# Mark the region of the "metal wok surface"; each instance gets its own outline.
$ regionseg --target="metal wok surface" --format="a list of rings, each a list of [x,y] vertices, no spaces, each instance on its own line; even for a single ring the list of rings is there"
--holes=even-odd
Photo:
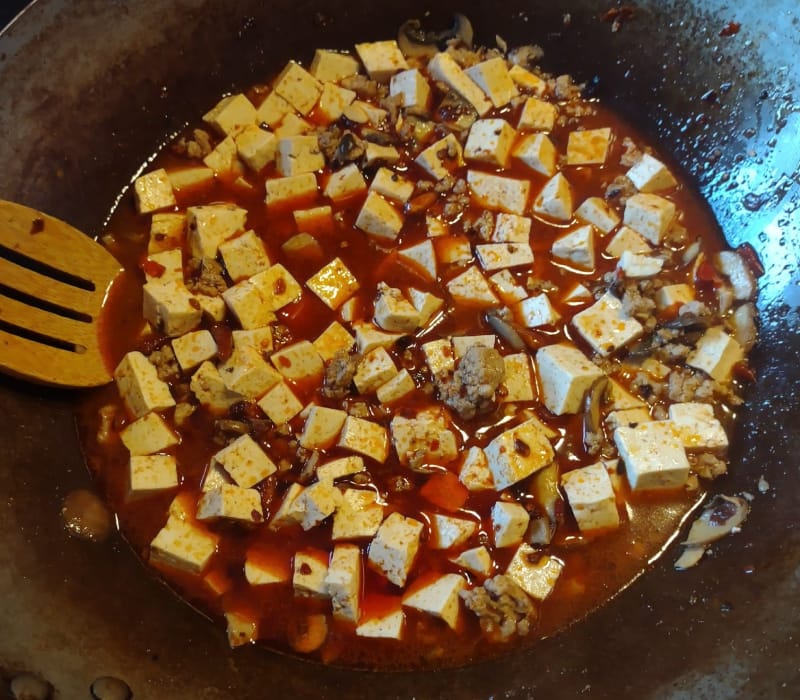
[[[214,103],[220,94],[269,78],[290,56],[308,61],[315,47],[346,48],[357,40],[391,37],[404,19],[430,14],[431,26],[444,26],[454,10],[469,15],[483,44],[500,34],[511,46],[535,41],[545,48],[544,68],[586,81],[598,76],[599,95],[664,144],[705,193],[730,243],[752,242],[767,268],[761,284],[762,334],[753,359],[760,380],[750,391],[734,442],[731,473],[716,484],[719,491],[754,493],[753,511],[742,532],[717,544],[699,567],[681,574],[672,571],[673,548],[622,595],[582,622],[528,651],[471,667],[434,673],[362,673],[313,665],[256,648],[228,651],[224,632],[187,607],[144,570],[120,537],[100,546],[67,537],[60,520],[60,502],[71,489],[89,484],[70,413],[73,397],[0,378],[0,680],[25,670],[43,675],[66,700],[88,698],[91,680],[107,673],[125,678],[138,698],[426,698],[632,697],[657,699],[794,697],[800,670],[798,600],[800,577],[798,458],[800,239],[800,11],[795,0],[729,3],[718,0],[638,2],[634,18],[617,32],[598,18],[613,4],[580,0],[483,2],[479,0],[394,3],[328,0],[38,0],[0,36],[0,196],[48,211],[95,235],[99,231],[118,194],[165,137]],[[731,19],[742,24],[735,36],[719,36]],[[763,474],[770,489],[763,495],[756,485]]]

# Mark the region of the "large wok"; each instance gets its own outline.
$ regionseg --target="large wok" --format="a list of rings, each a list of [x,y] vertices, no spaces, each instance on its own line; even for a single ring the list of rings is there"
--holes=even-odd
[[[442,27],[455,9],[469,14],[483,43],[499,34],[512,45],[534,41],[546,48],[545,68],[589,80],[597,76],[598,94],[662,142],[705,193],[731,244],[751,241],[767,269],[761,283],[762,335],[753,361],[759,378],[740,417],[730,473],[715,486],[726,493],[754,493],[753,511],[742,532],[718,544],[699,567],[684,573],[673,572],[674,548],[613,602],[570,629],[528,651],[464,669],[424,674],[369,674],[315,666],[257,648],[229,652],[223,631],[183,604],[143,568],[120,537],[98,546],[66,536],[58,510],[70,489],[89,485],[71,418],[72,394],[47,391],[0,378],[0,678],[30,670],[47,678],[65,700],[88,698],[91,680],[107,673],[125,678],[139,699],[296,697],[421,698],[634,697],[671,698],[795,697],[798,682],[800,565],[798,439],[800,258],[800,113],[800,12],[796,0],[752,0],[729,5],[723,0],[638,2],[634,19],[615,32],[598,18],[614,3],[583,0],[448,0],[384,3],[359,0],[39,0],[0,36],[0,197],[41,208],[95,235],[138,166],[169,134],[210,106],[220,94],[270,77],[290,56],[308,60],[314,47],[350,47],[358,39],[391,37],[402,20],[432,11],[429,24]],[[742,24],[738,35],[719,36],[731,19]],[[763,474],[770,488],[763,496],[756,485]]]

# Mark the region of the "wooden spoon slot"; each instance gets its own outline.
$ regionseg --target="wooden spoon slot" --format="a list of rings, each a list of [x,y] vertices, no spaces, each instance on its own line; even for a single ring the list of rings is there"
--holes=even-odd
[[[96,287],[93,281],[82,278],[60,269],[46,264],[0,244],[0,257],[32,271],[86,291],[95,291]]]
[[[86,351],[85,346],[46,336],[35,332],[28,329],[19,327],[0,320],[0,330],[37,343],[58,349],[81,354]]]

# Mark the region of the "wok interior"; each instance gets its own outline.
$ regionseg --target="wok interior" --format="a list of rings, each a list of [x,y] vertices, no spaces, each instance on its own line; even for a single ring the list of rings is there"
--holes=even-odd
[[[777,689],[794,675],[798,624],[792,608],[797,595],[800,536],[792,528],[799,499],[789,447],[798,430],[792,419],[800,377],[797,361],[799,231],[796,219],[799,117],[787,96],[798,88],[797,10],[791,0],[742,5],[734,15],[719,2],[643,2],[617,33],[598,17],[606,10],[589,1],[480,3],[438,2],[425,23],[443,28],[456,10],[471,17],[479,43],[493,43],[497,33],[511,46],[533,42],[545,47],[544,68],[597,82],[598,96],[666,146],[702,187],[731,244],[752,241],[766,267],[761,296],[762,341],[753,358],[760,381],[751,390],[732,445],[732,473],[718,484],[724,493],[747,491],[757,496],[743,532],[717,545],[702,566],[680,575],[672,571],[673,550],[616,600],[586,620],[529,652],[478,666],[432,674],[369,674],[319,667],[254,648],[229,652],[224,633],[186,606],[142,568],[122,540],[98,546],[66,537],[58,509],[69,490],[89,483],[73,427],[70,396],[0,379],[0,432],[5,458],[0,464],[0,587],[5,603],[0,614],[0,674],[29,670],[45,675],[65,697],[87,697],[90,681],[107,673],[125,678],[138,697],[261,697],[267,688],[287,697],[530,697],[534,691],[569,698],[589,687],[593,698],[615,695],[678,697],[691,690],[719,698]],[[268,78],[290,57],[308,61],[316,47],[345,48],[360,40],[392,37],[403,19],[425,16],[428,4],[414,1],[386,7],[377,3],[322,1],[216,3],[206,0],[151,0],[148,4],[39,1],[3,36],[0,65],[0,196],[46,210],[93,234],[100,232],[108,210],[144,160],[171,133],[206,110],[222,94]],[[741,32],[728,38],[718,35],[731,19],[741,23]],[[756,484],[763,473],[771,489],[761,496]]]

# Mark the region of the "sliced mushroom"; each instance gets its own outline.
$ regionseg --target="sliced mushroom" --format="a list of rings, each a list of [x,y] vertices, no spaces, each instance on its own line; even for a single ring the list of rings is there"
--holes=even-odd
[[[584,439],[587,443],[589,434],[597,435],[602,433],[602,422],[601,407],[608,385],[608,379],[605,375],[594,381],[586,395],[584,406]]]
[[[508,344],[510,348],[518,352],[525,350],[526,346],[525,342],[519,333],[510,322],[499,317],[496,312],[491,311],[486,313],[485,318],[487,325],[495,332]]]
[[[712,499],[692,525],[684,544],[691,546],[703,546],[711,543],[738,529],[744,521],[749,513],[750,507],[745,499],[737,496],[717,495]]]
[[[397,42],[402,53],[408,57],[420,57],[431,58],[439,51],[445,50],[449,42],[455,40],[468,48],[472,47],[474,33],[471,23],[467,17],[459,13],[455,13],[451,27],[447,29],[438,31],[422,29],[422,23],[417,19],[410,19],[403,23],[398,32]]]

